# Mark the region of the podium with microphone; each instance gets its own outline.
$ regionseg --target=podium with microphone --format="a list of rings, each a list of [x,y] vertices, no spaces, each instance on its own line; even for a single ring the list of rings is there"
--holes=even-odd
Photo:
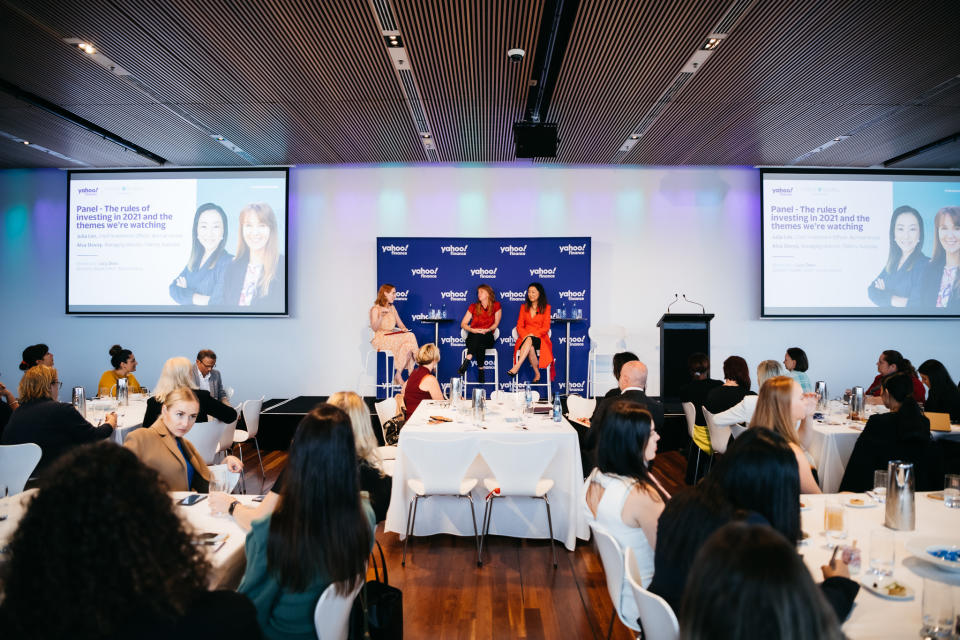
[[[707,314],[703,305],[689,298],[684,294],[676,294],[657,324],[660,329],[660,377],[661,383],[660,396],[664,405],[678,403],[680,390],[691,381],[687,365],[687,360],[691,354],[701,352],[710,355],[710,323],[715,314]],[[680,301],[700,307],[700,313],[673,313],[670,308]]]

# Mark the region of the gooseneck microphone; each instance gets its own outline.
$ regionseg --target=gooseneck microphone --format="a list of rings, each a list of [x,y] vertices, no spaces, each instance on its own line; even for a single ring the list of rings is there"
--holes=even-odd
[[[674,300],[670,303],[668,304],[667,309],[667,313],[670,313],[670,308],[679,300],[679,296],[676,292],[675,295]]]
[[[700,303],[687,298],[685,294],[683,294],[683,300],[689,303],[695,304],[701,308],[701,313],[705,315],[705,307]]]

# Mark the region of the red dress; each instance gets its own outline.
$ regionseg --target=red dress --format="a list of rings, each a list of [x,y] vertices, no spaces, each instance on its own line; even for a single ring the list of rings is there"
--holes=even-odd
[[[549,304],[545,307],[544,311],[531,317],[525,303],[521,308],[516,329],[518,336],[514,349],[514,362],[516,358],[517,352],[524,338],[529,335],[540,338],[541,342],[539,353],[539,368],[551,368],[551,380],[555,374],[552,365],[554,359],[552,351],[552,345],[548,333],[550,329],[551,315],[551,308]]]
[[[422,401],[431,399],[431,395],[429,391],[424,391],[419,388],[424,378],[429,375],[433,375],[432,371],[426,367],[418,365],[408,379],[405,387],[403,396],[405,409],[405,419],[409,420],[412,415]]]

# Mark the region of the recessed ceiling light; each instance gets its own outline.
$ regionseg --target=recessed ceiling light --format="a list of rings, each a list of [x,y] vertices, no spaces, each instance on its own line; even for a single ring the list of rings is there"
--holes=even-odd
[[[636,134],[634,134],[630,136],[630,139],[635,140],[636,140],[640,138],[640,136]]]
[[[706,50],[712,50],[717,48],[721,41],[719,38],[709,38],[702,48]]]
[[[399,48],[403,46],[401,39],[399,35],[390,35],[385,37],[386,45],[390,48]]]
[[[25,140],[23,140],[23,144],[25,145],[29,145],[30,143],[29,141]]]
[[[422,138],[427,139],[431,138],[431,134],[429,133],[422,133],[421,136]]]
[[[90,55],[93,55],[98,52],[94,46],[85,42],[81,42],[77,44],[78,48]]]

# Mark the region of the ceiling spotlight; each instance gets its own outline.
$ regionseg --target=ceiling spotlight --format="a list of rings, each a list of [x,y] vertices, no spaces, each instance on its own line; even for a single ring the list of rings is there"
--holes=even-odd
[[[713,50],[717,48],[721,41],[719,38],[709,38],[702,48],[705,50]]]
[[[399,48],[403,46],[399,35],[390,35],[385,37],[387,47],[392,48]]]
[[[222,136],[217,136],[217,140],[219,141],[223,141],[224,139],[224,137]]]
[[[640,136],[636,134],[632,134],[630,137],[631,140],[637,140],[641,137]]]
[[[28,145],[31,143],[29,142],[30,141],[24,140],[22,141],[24,145]]]
[[[90,44],[85,42],[81,42],[77,44],[78,48],[90,55],[93,55],[97,53],[97,49]]]
[[[431,138],[431,134],[429,133],[422,133],[421,136],[423,139],[427,139]]]

